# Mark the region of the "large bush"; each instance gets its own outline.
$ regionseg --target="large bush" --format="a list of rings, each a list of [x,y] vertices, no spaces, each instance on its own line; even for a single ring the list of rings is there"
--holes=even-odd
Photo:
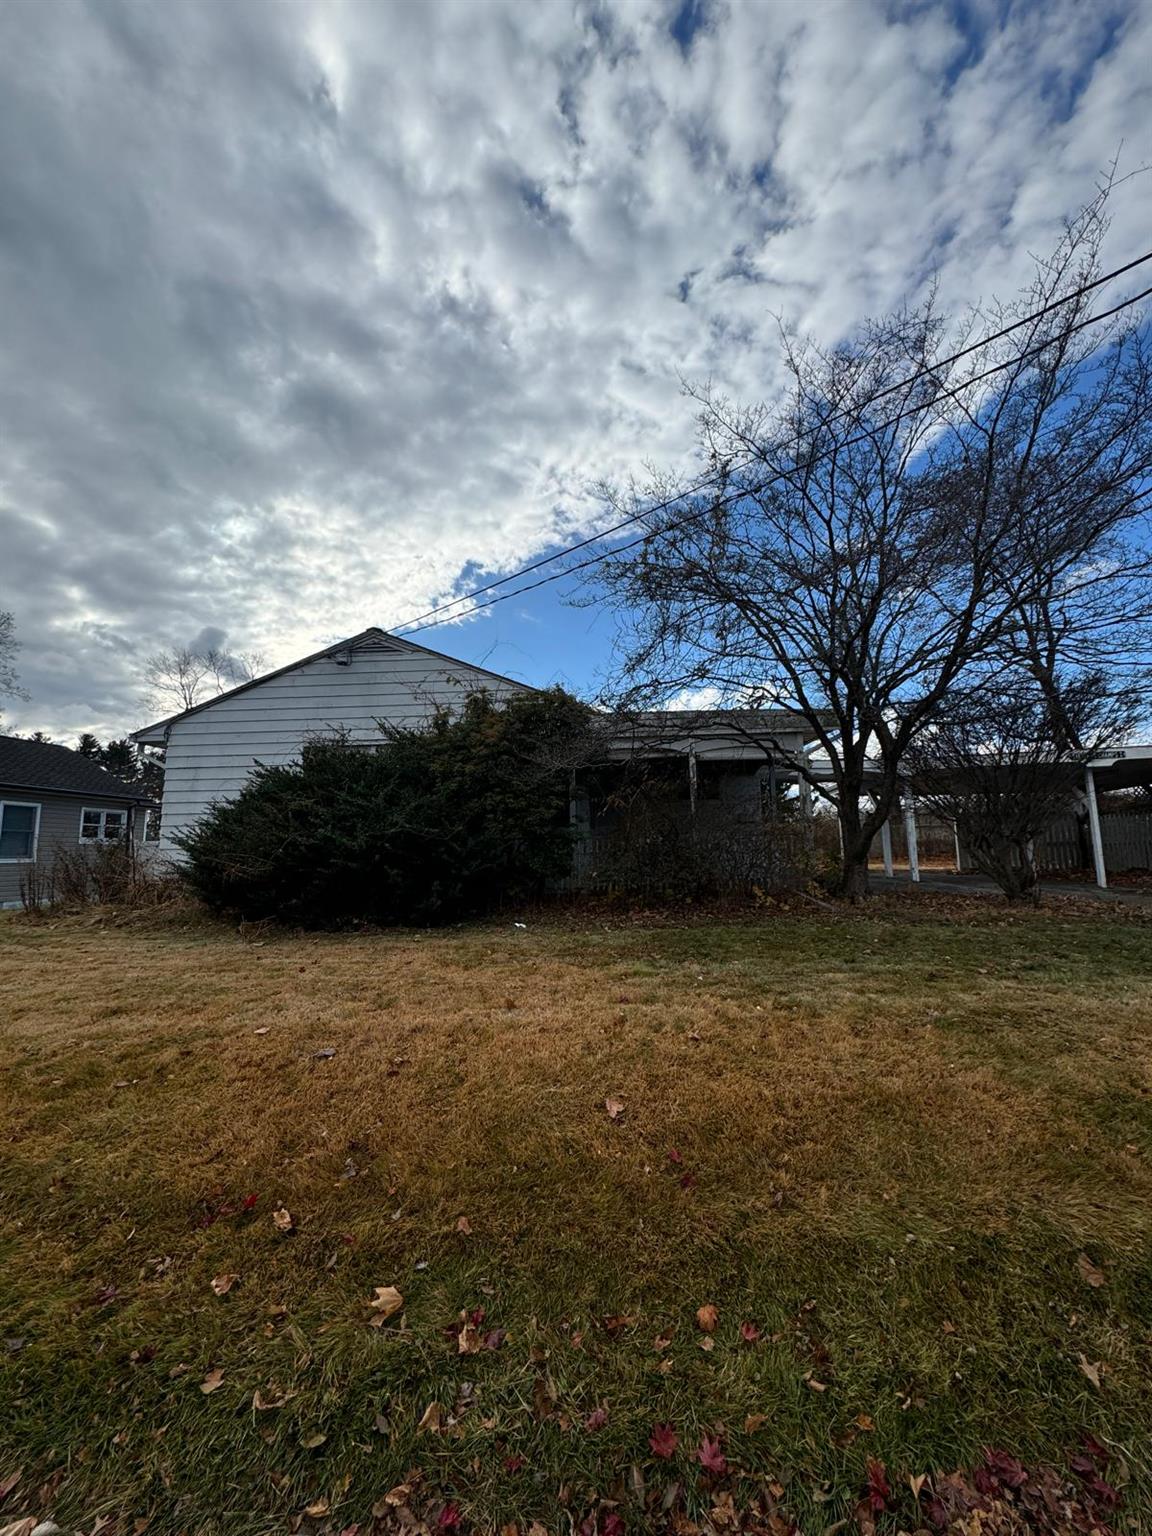
[[[187,856],[185,879],[210,906],[251,919],[274,918],[307,926],[448,921],[531,896],[569,868],[568,767],[585,727],[586,710],[562,691],[517,695],[501,705],[484,693],[469,695],[458,712],[438,711],[423,730],[383,727],[380,745],[355,745],[340,737],[319,738],[306,744],[298,765],[257,767],[237,799],[215,805],[202,821],[177,841]]]

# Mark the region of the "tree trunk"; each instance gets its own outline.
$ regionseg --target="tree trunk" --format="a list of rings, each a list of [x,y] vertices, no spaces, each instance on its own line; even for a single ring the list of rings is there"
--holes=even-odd
[[[842,792],[839,819],[842,853],[840,874],[833,893],[855,904],[867,896],[869,888],[868,858],[875,827],[870,824],[875,818],[860,816],[859,795],[846,794]]]

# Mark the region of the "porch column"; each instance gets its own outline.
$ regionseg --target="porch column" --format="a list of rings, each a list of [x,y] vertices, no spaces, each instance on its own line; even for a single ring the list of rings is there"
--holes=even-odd
[[[1085,792],[1096,881],[1098,887],[1107,888],[1107,876],[1093,769],[1089,766],[1084,766]]]
[[[695,822],[697,807],[698,783],[698,776],[697,761],[694,742],[689,744],[688,755],[688,763],[690,798],[690,811],[693,822]]]
[[[918,855],[918,842],[915,818],[915,802],[910,792],[905,791],[903,795],[904,816],[909,865],[910,878],[912,882],[920,882],[920,873]]]
[[[954,846],[955,872],[958,874],[962,873],[962,859],[960,837],[957,823],[953,821]]]
[[[881,843],[885,875],[892,879],[894,871],[891,828],[889,819],[885,818],[881,827]]]

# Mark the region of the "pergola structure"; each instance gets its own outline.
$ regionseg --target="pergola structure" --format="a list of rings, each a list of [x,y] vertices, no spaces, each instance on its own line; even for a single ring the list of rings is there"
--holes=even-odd
[[[1152,744],[1134,744],[1115,748],[1103,749],[1084,766],[1081,798],[1086,811],[1095,882],[1098,887],[1107,888],[1108,878],[1097,794],[1104,792],[1152,786]],[[901,788],[901,798],[908,851],[909,877],[914,883],[920,880],[918,844],[915,816],[915,781],[908,781]],[[882,854],[886,876],[894,874],[890,823],[886,821],[881,830]],[[957,869],[960,864],[958,846]]]

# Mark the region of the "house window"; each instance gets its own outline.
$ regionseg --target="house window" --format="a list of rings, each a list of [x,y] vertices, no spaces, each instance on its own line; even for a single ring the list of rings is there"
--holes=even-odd
[[[11,802],[0,802],[0,862],[32,861],[35,857],[40,808],[38,804]]]
[[[122,838],[125,828],[126,813],[122,810],[107,810],[86,808],[82,810],[80,837],[81,842],[115,842]]]

